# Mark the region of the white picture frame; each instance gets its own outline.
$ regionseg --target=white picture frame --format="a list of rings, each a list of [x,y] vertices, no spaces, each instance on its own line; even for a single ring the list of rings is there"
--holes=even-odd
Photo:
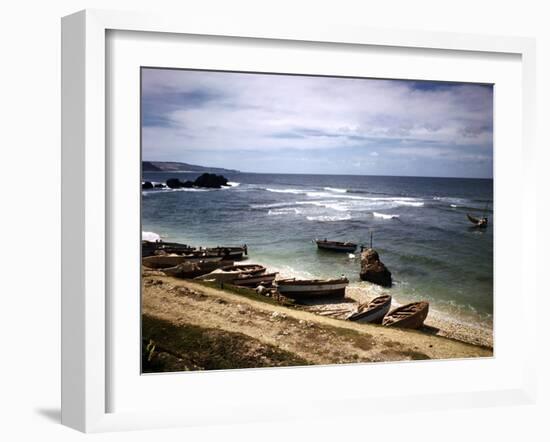
[[[106,66],[109,62],[106,40],[107,32],[152,32],[167,35],[196,35],[229,38],[266,39],[285,42],[375,46],[379,48],[425,49],[474,53],[481,57],[485,54],[508,54],[521,57],[521,121],[516,122],[521,131],[521,151],[523,184],[521,195],[524,206],[521,219],[534,218],[536,188],[534,174],[528,174],[535,161],[534,126],[535,86],[535,45],[533,39],[408,31],[394,31],[308,24],[300,28],[281,24],[216,22],[192,17],[173,17],[95,10],[87,10],[62,18],[62,347],[62,424],[87,432],[208,424],[208,419],[198,406],[193,414],[177,408],[159,410],[109,411],[108,396],[112,386],[108,375],[110,362],[108,327],[112,320],[107,294],[109,261],[108,246],[110,239],[109,220],[109,163],[106,124],[108,118]],[[306,411],[301,407],[258,407],[255,403],[241,404],[242,415],[221,412],[217,418],[224,422],[244,422],[300,416],[332,416],[336,399],[341,413],[365,414],[372,410],[392,412],[406,410],[414,402],[416,410],[426,409],[532,403],[535,396],[535,339],[525,339],[523,352],[519,355],[522,368],[516,380],[499,388],[449,393],[444,391],[440,393],[378,396],[375,405],[354,397],[333,395],[326,400],[312,399],[313,406]],[[535,237],[524,221],[519,228],[522,275],[527,273],[526,257],[535,255]],[[519,302],[526,317],[529,306],[536,305],[535,281],[522,276]],[[524,338],[534,337],[536,324],[531,320],[522,331]],[[216,378],[201,377],[201,385],[206,386]],[[270,369],[268,376],[280,376],[281,371]],[[318,368],[330,374],[339,368]],[[285,377],[293,377],[291,371],[284,369]],[[259,378],[258,371],[249,371]],[[352,370],[362,370],[360,364]]]

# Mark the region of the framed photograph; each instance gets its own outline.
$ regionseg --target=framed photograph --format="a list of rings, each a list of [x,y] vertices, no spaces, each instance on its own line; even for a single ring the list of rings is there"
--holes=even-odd
[[[534,394],[533,337],[535,325],[529,313],[537,301],[526,263],[536,244],[529,226],[535,206],[526,203],[534,192],[534,179],[527,172],[533,159],[534,42],[530,39],[310,26],[299,28],[188,20],[101,11],[85,11],[63,18],[63,133],[62,422],[85,432],[267,420],[531,402]]]

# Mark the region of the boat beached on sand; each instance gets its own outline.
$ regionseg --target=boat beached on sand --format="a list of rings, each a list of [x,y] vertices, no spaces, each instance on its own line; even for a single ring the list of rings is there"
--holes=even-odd
[[[356,310],[346,317],[348,320],[367,323],[377,323],[381,324],[385,315],[390,311],[392,299],[391,295],[384,294],[375,298],[370,302],[360,305]]]
[[[309,280],[286,279],[278,280],[275,282],[279,292],[281,294],[291,298],[296,297],[332,296],[344,296],[346,287],[349,283],[348,279],[344,277],[340,278],[323,280],[319,279]]]
[[[257,264],[238,264],[234,265],[222,267],[219,269],[228,272],[232,272],[232,271],[245,273],[248,274],[257,274],[265,272],[266,268],[264,266]]]
[[[144,257],[142,260],[143,265],[150,268],[156,269],[160,269],[164,268],[173,267],[185,262],[218,262],[222,261],[223,257],[213,257],[197,255],[154,255],[152,256]]]
[[[214,281],[219,283],[224,282],[232,282],[240,277],[257,276],[265,272],[265,267],[260,265],[252,264],[250,265],[233,265],[220,267],[209,273],[200,276],[194,279],[198,279],[208,281]]]
[[[355,252],[356,248],[357,248],[357,244],[349,242],[330,241],[326,239],[322,240],[316,239],[315,241],[319,249],[332,251],[336,252],[351,253]]]
[[[399,307],[393,310],[386,315],[383,320],[383,325],[404,328],[416,329],[421,327],[428,314],[429,308],[429,303],[425,301],[418,302],[410,303]]]
[[[231,282],[234,285],[242,287],[247,287],[254,288],[260,285],[267,287],[271,287],[275,278],[278,273],[274,272],[273,273],[255,274],[252,275],[248,274],[241,274],[235,279]]]
[[[195,278],[202,275],[209,274],[221,266],[229,266],[233,264],[232,261],[222,261],[211,262],[199,261],[192,262],[186,261],[175,266],[161,269],[165,275],[181,278]]]

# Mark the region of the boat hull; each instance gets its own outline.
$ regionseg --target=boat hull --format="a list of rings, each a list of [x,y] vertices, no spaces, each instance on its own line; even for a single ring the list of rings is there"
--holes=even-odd
[[[279,293],[289,297],[297,296],[304,297],[331,296],[345,296],[345,290],[349,282],[345,281],[328,283],[314,283],[306,284],[298,282],[278,282],[277,285]]]
[[[364,311],[360,312],[356,312],[350,315],[347,319],[353,321],[364,323],[377,323],[381,324],[386,314],[390,311],[391,305],[391,297],[389,297],[387,301],[382,304],[378,305],[371,309],[369,305]]]
[[[253,275],[241,278],[238,278],[232,281],[232,284],[235,285],[245,287],[256,287],[260,284],[264,286],[271,286],[277,274],[278,273],[270,273],[272,274]]]
[[[142,258],[143,265],[150,268],[157,269],[167,268],[176,266],[185,262],[218,262],[222,261],[222,257],[186,256],[155,255]]]
[[[343,243],[315,240],[319,250],[323,250],[336,252],[347,253],[352,253],[356,251],[357,245],[352,243]]]
[[[423,300],[422,302],[412,303],[401,306],[389,312],[383,321],[383,325],[404,328],[417,329],[423,326],[423,324],[428,314],[429,308],[429,304]]]

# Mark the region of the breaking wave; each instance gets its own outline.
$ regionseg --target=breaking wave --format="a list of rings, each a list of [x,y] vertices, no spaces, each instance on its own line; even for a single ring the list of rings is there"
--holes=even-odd
[[[373,212],[373,216],[377,218],[386,219],[398,219],[399,217],[399,215],[386,214],[375,212]]]
[[[347,189],[341,188],[324,187],[323,189],[331,192],[340,193],[347,193],[348,191]]]
[[[327,222],[343,221],[351,219],[351,215],[349,214],[345,214],[347,215],[339,216],[329,216],[325,215],[313,216],[308,216],[306,217],[308,221]]]

